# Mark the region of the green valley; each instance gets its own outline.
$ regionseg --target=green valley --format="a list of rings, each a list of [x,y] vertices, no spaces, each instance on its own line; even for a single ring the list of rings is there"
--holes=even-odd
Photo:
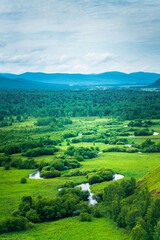
[[[32,91],[12,90],[10,91],[1,91],[0,100],[0,200],[0,231],[2,239],[53,239],[60,240],[79,239],[136,240],[139,235],[139,239],[146,240],[159,239],[159,226],[160,216],[155,214],[155,208],[158,212],[160,184],[159,176],[160,158],[160,92],[147,92],[119,90],[91,91]],[[77,190],[76,185],[90,182],[90,189],[98,203],[94,206],[87,204],[88,192]],[[35,179],[29,178],[29,174],[36,172],[39,171],[41,179]],[[114,174],[122,174],[124,178],[113,182]],[[146,209],[140,210],[145,201]]]

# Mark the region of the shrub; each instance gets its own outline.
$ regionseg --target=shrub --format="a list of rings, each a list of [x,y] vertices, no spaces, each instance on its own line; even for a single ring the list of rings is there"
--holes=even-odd
[[[90,184],[99,183],[104,181],[108,181],[113,179],[113,171],[111,169],[103,168],[93,173],[89,174],[88,175],[88,181]]]
[[[23,184],[27,182],[26,178],[21,178],[21,181],[19,181]]]
[[[16,231],[21,231],[27,229],[27,228],[32,226],[25,217],[21,216],[17,216],[19,217],[9,217],[2,220],[0,220],[0,233],[4,233]]]
[[[75,187],[76,184],[72,181],[67,181],[62,185],[62,189],[64,187],[71,188]]]
[[[42,172],[40,174],[41,177],[46,178],[51,178],[60,177],[61,176],[61,172],[57,170],[45,171],[42,170]]]
[[[80,221],[86,221],[90,222],[91,220],[91,215],[89,213],[85,212],[81,212],[79,216]]]
[[[40,222],[40,218],[36,211],[36,210],[31,208],[27,213],[26,216],[26,218],[30,221],[34,223],[36,223]]]
[[[9,170],[10,168],[10,164],[5,164],[4,168],[5,170]]]

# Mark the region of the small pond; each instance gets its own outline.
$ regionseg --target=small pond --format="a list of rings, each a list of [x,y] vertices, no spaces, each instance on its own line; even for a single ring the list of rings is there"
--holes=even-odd
[[[37,172],[34,172],[30,174],[29,173],[29,178],[32,179],[45,179],[41,177],[40,176],[40,171],[35,171]]]
[[[159,133],[158,132],[154,132],[153,135],[159,135]]]

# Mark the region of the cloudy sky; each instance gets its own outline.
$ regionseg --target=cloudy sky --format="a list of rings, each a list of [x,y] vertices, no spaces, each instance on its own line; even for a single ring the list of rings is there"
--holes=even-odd
[[[0,0],[0,72],[22,73],[28,71],[36,72],[38,71],[42,72],[95,73],[110,71],[120,71],[128,73],[138,71],[156,72],[160,74],[160,0]]]

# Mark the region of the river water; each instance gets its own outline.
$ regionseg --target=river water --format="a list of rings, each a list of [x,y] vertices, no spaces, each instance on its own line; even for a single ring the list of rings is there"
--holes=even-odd
[[[40,176],[40,171],[35,171],[37,172],[34,172],[30,174],[29,173],[29,178],[32,179],[45,179],[41,177]]]
[[[88,199],[88,204],[90,204],[94,206],[97,202],[94,198],[93,200],[93,195],[95,195],[91,192],[90,185],[89,183],[84,183],[86,184],[81,184],[75,187],[82,187],[80,188],[84,191],[87,191],[88,190],[90,194],[89,198]],[[113,180],[111,181],[116,181],[120,179],[124,178],[124,176],[120,174],[114,174],[113,176]]]
[[[94,198],[93,200],[93,195],[95,195],[91,192],[90,185],[89,183],[86,183],[78,185],[75,187],[80,187],[83,191],[87,191],[88,190],[90,194],[88,200],[88,204],[90,204],[94,206],[97,202]],[[45,178],[41,178],[40,175],[40,171],[35,171],[37,172],[34,172],[30,174],[29,173],[29,178],[32,179],[43,179]],[[124,176],[120,174],[114,174],[113,176],[113,180],[111,181],[116,181],[120,179],[124,178]],[[57,189],[60,191],[62,188]]]

